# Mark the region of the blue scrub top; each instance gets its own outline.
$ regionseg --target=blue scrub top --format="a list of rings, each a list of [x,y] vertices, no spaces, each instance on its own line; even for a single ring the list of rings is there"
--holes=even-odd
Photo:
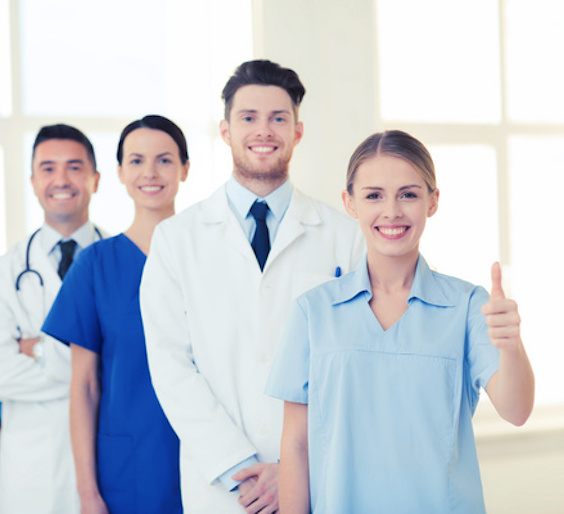
[[[490,342],[481,306],[488,301],[488,294],[483,288],[431,271],[424,259],[419,257],[406,313],[391,327],[384,332],[368,303],[372,295],[366,262],[356,271],[312,290],[294,302],[287,331],[272,369],[265,393],[287,401],[308,404],[308,428],[311,504],[313,513],[334,514],[346,512],[392,513],[397,514],[418,512],[478,514],[485,511],[471,419],[476,407],[480,388],[485,386],[498,368],[499,352]]]
[[[98,481],[102,495],[112,514],[131,514],[182,513],[179,477],[179,441],[163,412],[152,386],[148,366],[139,302],[139,286],[146,257],[131,240],[122,234],[94,244],[83,250],[70,269],[42,329],[46,333],[67,344],[77,344],[100,355],[100,376],[101,392],[97,440],[97,463]]]

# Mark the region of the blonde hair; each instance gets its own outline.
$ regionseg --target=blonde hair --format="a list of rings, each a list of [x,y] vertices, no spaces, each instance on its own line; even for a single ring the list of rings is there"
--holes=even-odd
[[[347,178],[346,187],[349,194],[353,195],[353,185],[356,173],[359,167],[366,161],[373,157],[380,155],[387,155],[397,157],[406,161],[415,167],[422,177],[431,193],[436,190],[436,180],[434,164],[430,154],[424,145],[418,140],[409,134],[399,130],[392,130],[374,134],[365,139],[356,149],[353,153],[349,161],[347,172]]]

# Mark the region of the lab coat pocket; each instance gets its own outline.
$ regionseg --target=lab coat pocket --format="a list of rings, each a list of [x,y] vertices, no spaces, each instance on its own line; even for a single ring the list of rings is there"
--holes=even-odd
[[[97,445],[98,480],[102,496],[111,512],[137,512],[137,496],[135,492],[135,466],[132,437],[98,434]]]
[[[331,280],[336,277],[323,274],[318,274],[303,272],[297,272],[292,275],[291,295],[293,300],[311,289]]]

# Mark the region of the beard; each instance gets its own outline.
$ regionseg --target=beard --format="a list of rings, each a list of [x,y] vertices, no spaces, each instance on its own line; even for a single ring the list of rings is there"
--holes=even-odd
[[[289,174],[289,163],[292,155],[282,155],[275,161],[269,164],[257,164],[251,163],[249,159],[233,153],[234,173],[247,181],[282,182],[286,180]]]

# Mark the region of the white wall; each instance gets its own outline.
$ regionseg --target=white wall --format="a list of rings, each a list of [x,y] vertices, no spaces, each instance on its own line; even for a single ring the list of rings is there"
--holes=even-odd
[[[291,166],[291,175],[297,186],[309,194],[338,208],[342,208],[340,194],[344,187],[348,160],[355,147],[368,135],[379,130],[376,120],[375,51],[372,9],[372,0],[286,0],[282,1],[253,0],[255,51],[255,58],[267,58],[297,71],[307,90],[299,114],[305,126],[305,136],[297,148]]]

